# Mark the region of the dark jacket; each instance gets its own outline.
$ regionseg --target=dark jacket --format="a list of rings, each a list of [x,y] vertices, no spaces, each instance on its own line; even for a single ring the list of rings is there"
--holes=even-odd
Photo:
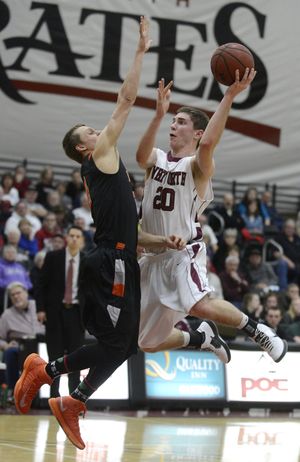
[[[45,259],[39,278],[38,278],[35,292],[36,296],[37,312],[41,311],[45,311],[47,316],[47,327],[53,326],[59,321],[59,312],[61,308],[65,290],[65,279],[66,281],[65,267],[66,249],[59,249],[61,250],[49,251],[46,255]],[[82,311],[82,304],[83,298],[79,289],[78,296],[80,308]],[[84,254],[80,253],[80,263],[82,260]]]

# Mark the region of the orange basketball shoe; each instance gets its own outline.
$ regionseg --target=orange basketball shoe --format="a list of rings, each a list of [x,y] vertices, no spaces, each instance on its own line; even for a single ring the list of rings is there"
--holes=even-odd
[[[53,380],[45,371],[46,362],[36,353],[31,353],[26,359],[23,366],[23,371],[14,388],[14,396],[15,406],[18,412],[25,415],[29,410],[33,399],[42,385],[47,384],[52,385]]]
[[[63,396],[65,397],[50,398],[48,401],[50,407],[53,414],[64,431],[66,435],[73,445],[82,450],[86,447],[81,437],[79,425],[79,419],[78,417],[82,412],[84,416],[86,411],[86,407],[84,403],[69,396]]]

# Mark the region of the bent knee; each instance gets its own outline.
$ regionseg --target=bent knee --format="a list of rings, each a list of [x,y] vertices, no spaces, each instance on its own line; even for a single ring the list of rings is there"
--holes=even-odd
[[[152,353],[159,351],[158,346],[150,346],[144,341],[139,341],[139,347],[143,352],[147,352]]]
[[[143,352],[149,353],[153,353],[159,351],[159,348],[157,347],[144,347],[142,348],[140,347]]]

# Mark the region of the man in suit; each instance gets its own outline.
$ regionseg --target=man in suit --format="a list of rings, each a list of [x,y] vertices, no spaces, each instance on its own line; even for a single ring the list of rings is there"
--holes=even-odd
[[[48,252],[46,256],[39,280],[37,285],[36,296],[38,318],[40,322],[45,322],[46,328],[46,342],[49,360],[64,356],[64,354],[71,353],[82,345],[84,340],[84,329],[81,317],[81,310],[82,298],[78,288],[78,278],[82,254],[80,251],[84,245],[83,232],[81,228],[74,225],[69,228],[66,238],[66,247],[62,249]],[[80,380],[80,371],[68,375],[70,393],[76,388]],[[54,381],[51,387],[51,397],[55,397],[59,396],[59,379]]]

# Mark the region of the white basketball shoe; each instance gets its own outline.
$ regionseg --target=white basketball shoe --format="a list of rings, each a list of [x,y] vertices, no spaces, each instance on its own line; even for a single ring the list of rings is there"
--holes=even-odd
[[[208,351],[214,353],[223,363],[227,363],[231,360],[231,355],[230,350],[226,342],[222,338],[219,334],[216,324],[212,321],[202,321],[196,330],[201,333],[204,333],[205,337],[203,342],[200,348],[201,350]]]
[[[252,338],[263,350],[267,352],[274,361],[277,362],[281,361],[285,355],[288,349],[288,345],[286,341],[277,336],[275,331],[266,325],[258,322],[254,337]]]

